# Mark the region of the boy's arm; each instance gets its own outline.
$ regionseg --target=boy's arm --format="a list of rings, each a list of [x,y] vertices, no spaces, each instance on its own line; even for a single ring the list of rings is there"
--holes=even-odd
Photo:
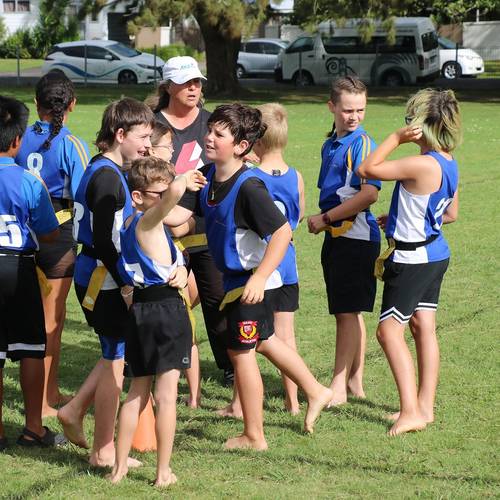
[[[458,198],[458,189],[454,195],[453,200],[447,208],[443,215],[442,222],[443,224],[447,224],[455,222],[457,220],[458,216],[459,203]]]
[[[168,214],[173,210],[187,189],[191,191],[197,191],[203,187],[206,181],[203,175],[197,170],[188,170],[185,174],[177,176],[170,184],[160,200],[160,202],[146,211],[139,222],[141,229],[144,231],[150,230],[159,225],[165,223]],[[172,224],[166,222],[169,225],[176,226],[180,224]]]
[[[292,231],[288,221],[273,233],[265,252],[261,262],[247,282],[244,289],[241,299],[241,303],[252,304],[263,302],[266,281],[281,262],[284,257],[292,237]]]
[[[303,219],[305,215],[305,188],[303,178],[301,174],[297,171],[298,182],[299,200],[299,221],[300,223]]]
[[[188,221],[178,226],[174,227],[170,227],[170,231],[173,237],[178,238],[191,234],[194,234],[195,225],[196,225],[195,221],[193,217],[191,217]]]
[[[389,161],[386,160],[390,153],[396,149],[401,144],[418,141],[422,136],[422,131],[420,127],[413,126],[400,129],[388,136],[377,149],[370,153],[357,169],[357,175],[362,178],[385,180],[413,180],[429,172],[432,176],[433,167],[433,163],[421,155]]]

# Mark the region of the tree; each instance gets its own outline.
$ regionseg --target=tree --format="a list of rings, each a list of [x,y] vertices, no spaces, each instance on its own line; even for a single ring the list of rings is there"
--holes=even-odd
[[[190,15],[197,20],[205,43],[206,51],[207,75],[207,92],[212,93],[229,93],[233,95],[239,91],[239,85],[236,76],[236,64],[242,36],[251,33],[264,18],[269,0],[137,0],[129,2],[128,9],[136,11],[138,15],[129,23],[129,30],[131,34],[135,33],[143,26],[155,27],[178,21]],[[82,12],[98,11],[105,5],[111,5],[102,0],[86,0]]]

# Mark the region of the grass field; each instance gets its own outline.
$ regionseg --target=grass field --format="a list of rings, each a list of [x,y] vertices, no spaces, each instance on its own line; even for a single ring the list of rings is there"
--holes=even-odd
[[[37,68],[41,67],[45,61],[42,59],[20,59],[20,66],[21,74],[25,70]],[[8,73],[17,71],[17,59],[0,59],[0,73]]]
[[[265,421],[269,452],[224,452],[221,447],[226,438],[241,431],[241,422],[217,419],[213,411],[229,401],[232,392],[219,385],[219,374],[212,359],[202,321],[198,321],[203,377],[203,409],[191,411],[180,405],[172,466],[180,481],[168,490],[167,497],[176,499],[263,498],[479,498],[500,496],[498,403],[499,365],[498,353],[500,305],[500,271],[498,248],[500,173],[499,99],[497,95],[463,95],[464,145],[455,153],[461,169],[459,222],[444,228],[452,250],[452,261],[443,286],[437,322],[442,364],[435,423],[423,432],[390,439],[386,435],[389,426],[382,416],[398,407],[398,396],[388,365],[374,335],[378,314],[366,315],[368,338],[365,385],[367,400],[353,400],[346,406],[323,413],[313,437],[301,434],[301,417],[293,417],[284,412],[279,374],[267,361],[260,359],[266,392]],[[56,450],[29,451],[12,445],[0,458],[1,498],[164,498],[166,494],[149,486],[155,475],[155,454],[143,454],[144,467],[131,472],[126,480],[114,488],[104,480],[104,472],[90,468],[82,451],[72,447]],[[325,384],[330,383],[335,334],[333,319],[326,314],[326,301],[319,260],[321,237],[309,235],[303,224],[296,233],[301,284],[301,308],[297,315],[296,332],[300,352],[319,379]],[[307,214],[316,213],[317,193],[316,186],[320,147],[332,123],[321,88],[302,93],[283,94],[262,90],[245,98],[250,104],[279,99],[289,111],[290,137],[286,157],[290,164],[301,170],[306,181]],[[88,329],[72,292],[62,347],[61,386],[65,392],[75,392],[100,354],[96,336]],[[144,88],[124,89],[104,88],[79,90],[79,104],[68,122],[72,132],[90,142],[94,139],[104,105],[124,93],[142,98],[148,90]],[[387,133],[403,124],[405,100],[410,91],[405,89],[397,96],[379,92],[369,99],[366,128],[379,143]],[[9,440],[14,443],[23,421],[17,366],[6,363],[4,417]],[[387,210],[392,185],[386,184],[374,209],[377,215]],[[19,99],[32,103],[32,88],[15,90]],[[93,418],[86,418],[87,438],[91,438]],[[416,149],[409,144],[397,154],[406,154]],[[219,102],[208,100],[206,108],[211,109]],[[180,387],[181,396],[187,392],[184,379]],[[380,307],[380,287],[375,311]],[[56,420],[46,423],[57,429]],[[12,95],[10,88],[0,91]]]

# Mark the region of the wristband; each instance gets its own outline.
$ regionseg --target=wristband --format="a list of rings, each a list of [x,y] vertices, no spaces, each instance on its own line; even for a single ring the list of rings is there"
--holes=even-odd
[[[132,295],[134,290],[134,288],[133,288],[128,292],[124,293],[123,290],[120,290],[120,293],[122,297],[128,297]]]
[[[331,224],[331,221],[327,211],[322,214],[322,220],[324,224],[329,225]]]

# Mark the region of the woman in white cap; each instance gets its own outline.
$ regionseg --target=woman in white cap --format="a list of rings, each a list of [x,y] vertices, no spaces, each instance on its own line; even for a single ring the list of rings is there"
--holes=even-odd
[[[152,106],[156,119],[170,126],[173,131],[173,143],[174,151],[171,161],[175,166],[176,171],[179,175],[190,169],[199,168],[207,162],[204,149],[204,137],[207,132],[207,123],[210,113],[202,107],[202,80],[207,80],[200,71],[196,60],[188,56],[179,56],[168,59],[163,68],[163,78],[158,87],[155,101]],[[224,385],[233,385],[233,368],[221,337],[226,328],[224,316],[219,313],[219,306],[224,294],[221,273],[217,270],[206,245],[204,219],[196,218],[195,234],[185,239],[185,247],[189,251],[190,261],[197,285],[208,337],[217,366],[224,371]]]

